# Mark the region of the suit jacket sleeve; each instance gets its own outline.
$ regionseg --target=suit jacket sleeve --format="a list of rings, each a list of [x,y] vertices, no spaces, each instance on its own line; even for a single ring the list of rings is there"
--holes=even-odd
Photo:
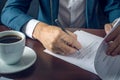
[[[11,28],[17,30],[21,30],[22,26],[27,23],[31,18],[32,20],[32,17],[28,15],[27,16],[27,11],[28,11],[31,1],[32,0],[8,0],[6,3],[5,7],[4,7],[1,16],[2,14],[1,19],[2,23]]]
[[[112,23],[115,19],[120,17],[120,0],[101,0],[105,3],[104,6],[105,4],[104,11],[105,11],[110,22]],[[107,2],[104,2],[105,1]],[[102,4],[103,4],[103,3],[102,2]]]

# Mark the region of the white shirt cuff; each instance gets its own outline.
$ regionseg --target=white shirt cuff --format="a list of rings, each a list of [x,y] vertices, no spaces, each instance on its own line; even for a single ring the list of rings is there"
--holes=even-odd
[[[33,19],[31,19],[23,28],[23,30],[22,30],[28,37],[33,38],[32,35],[34,30],[36,26],[40,21]]]

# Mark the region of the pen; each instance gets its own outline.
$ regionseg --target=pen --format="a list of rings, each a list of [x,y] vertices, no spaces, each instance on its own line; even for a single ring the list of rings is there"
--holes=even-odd
[[[65,33],[70,34],[64,29],[64,25],[63,27],[58,20],[57,18],[55,21],[58,26],[61,27],[61,28]]]

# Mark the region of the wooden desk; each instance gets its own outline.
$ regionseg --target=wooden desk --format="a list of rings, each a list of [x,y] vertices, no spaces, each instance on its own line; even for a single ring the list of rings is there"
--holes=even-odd
[[[27,69],[23,71],[17,73],[11,74],[0,74],[0,76],[2,76],[10,78],[17,80],[101,80],[98,76],[94,74],[84,70],[74,65],[68,63],[64,61],[47,54],[43,52],[44,48],[41,43],[40,43],[37,41],[27,38],[26,42],[26,46],[30,47],[30,48],[34,49],[37,55],[37,59],[34,65]],[[87,29],[82,29],[84,30],[103,37],[105,35],[104,30]],[[0,31],[8,30],[7,29],[7,28],[1,25],[0,26]],[[73,31],[77,29],[68,29]]]

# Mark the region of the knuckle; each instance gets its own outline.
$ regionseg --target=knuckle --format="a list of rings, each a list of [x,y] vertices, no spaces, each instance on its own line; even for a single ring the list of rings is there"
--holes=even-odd
[[[53,45],[54,46],[57,42],[56,38],[55,40],[53,40],[51,41],[51,45]]]
[[[61,33],[61,29],[57,28],[59,29],[56,29],[55,34],[60,35]]]

